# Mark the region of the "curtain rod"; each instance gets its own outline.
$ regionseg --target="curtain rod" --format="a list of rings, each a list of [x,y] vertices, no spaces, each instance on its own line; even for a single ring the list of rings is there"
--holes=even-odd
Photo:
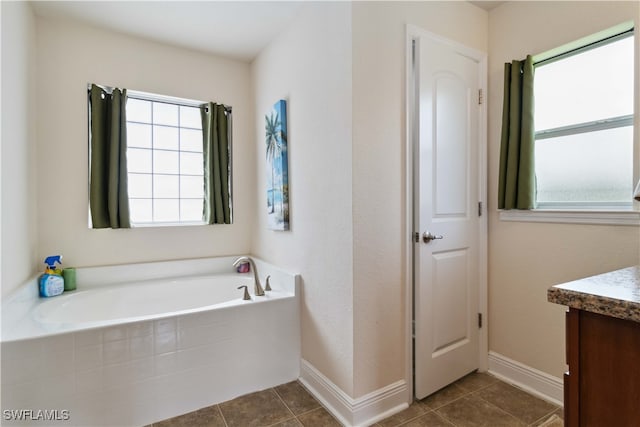
[[[558,53],[553,52],[564,47],[560,47],[534,56],[534,66],[542,65],[544,64],[553,62],[563,58],[578,54],[584,51],[588,50],[617,41],[630,36],[634,35],[634,27],[603,37],[576,47],[567,49]],[[536,60],[536,56],[541,59]]]
[[[129,98],[137,99],[155,102],[159,102],[168,104],[179,105],[201,108],[210,102],[182,98],[164,95],[160,95],[146,92],[131,90],[127,90]],[[109,93],[111,93],[115,88],[109,86],[94,84]],[[223,106],[227,112],[232,112],[232,107],[225,104],[218,104]],[[93,84],[88,82],[87,88],[90,91]]]

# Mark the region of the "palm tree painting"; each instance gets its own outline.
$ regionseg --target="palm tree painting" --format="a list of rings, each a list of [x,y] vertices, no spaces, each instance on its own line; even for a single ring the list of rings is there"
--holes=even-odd
[[[265,132],[267,172],[267,211],[269,228],[273,230],[289,230],[288,166],[287,141],[286,100],[276,102],[271,112],[265,116]]]

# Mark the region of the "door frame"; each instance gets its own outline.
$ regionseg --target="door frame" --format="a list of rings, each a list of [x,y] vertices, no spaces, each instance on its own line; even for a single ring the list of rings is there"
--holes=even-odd
[[[483,101],[480,108],[479,125],[478,179],[479,191],[479,200],[482,204],[482,216],[480,222],[478,256],[480,278],[478,292],[478,312],[482,314],[482,327],[479,332],[479,371],[484,372],[488,369],[488,250],[487,155],[487,112],[488,108],[487,83],[487,53],[469,47],[413,25],[407,23],[405,46],[406,50],[405,61],[405,210],[405,302],[405,337],[406,370],[405,377],[407,388],[407,402],[412,402],[414,398],[414,349],[413,345],[414,295],[414,248],[413,233],[420,230],[414,230],[414,154],[419,142],[416,137],[418,122],[415,118],[415,81],[413,59],[413,43],[421,37],[427,37],[450,46],[479,63],[479,86],[483,94]]]

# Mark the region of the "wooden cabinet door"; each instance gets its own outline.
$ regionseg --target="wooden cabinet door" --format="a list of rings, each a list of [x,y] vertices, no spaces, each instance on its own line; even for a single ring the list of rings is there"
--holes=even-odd
[[[565,380],[565,422],[567,426],[577,426],[586,427],[595,426],[636,427],[640,425],[640,323],[574,309],[570,309],[567,318],[567,353],[569,372]]]

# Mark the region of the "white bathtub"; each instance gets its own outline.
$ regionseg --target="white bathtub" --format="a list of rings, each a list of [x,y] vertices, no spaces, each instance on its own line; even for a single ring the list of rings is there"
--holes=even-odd
[[[121,426],[145,425],[245,394],[294,380],[299,376],[300,344],[298,277],[256,260],[261,280],[270,274],[273,291],[262,297],[253,296],[253,274],[237,274],[231,266],[234,257],[202,260],[193,260],[83,269],[78,269],[78,291],[47,299],[38,298],[35,283],[30,283],[2,304],[2,425],[12,425],[6,411],[26,409],[45,410],[61,419],[59,425],[98,425]],[[248,285],[252,300],[244,301],[239,285]],[[28,412],[21,415],[28,419],[38,414]],[[44,425],[42,421],[33,420],[32,425]]]
[[[236,287],[246,284],[253,294],[254,279],[245,275],[229,274],[212,275],[155,280],[119,284],[95,289],[67,293],[57,298],[51,298],[42,302],[34,310],[34,320],[47,324],[71,324],[81,326],[96,325],[115,321],[178,314],[201,309],[212,309],[293,296],[281,290],[266,293],[266,297],[256,298],[250,301],[242,300],[243,292]]]

